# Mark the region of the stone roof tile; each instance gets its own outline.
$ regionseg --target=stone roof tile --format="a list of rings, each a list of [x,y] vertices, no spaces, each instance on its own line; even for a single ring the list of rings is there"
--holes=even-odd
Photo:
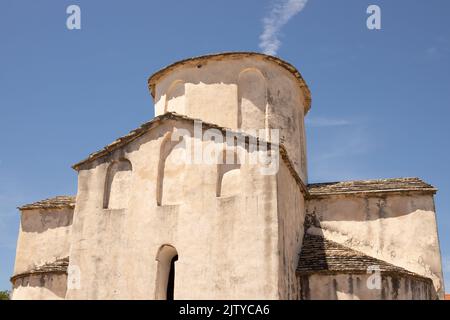
[[[40,266],[36,266],[30,270],[13,276],[10,279],[12,282],[17,279],[32,275],[40,274],[53,273],[67,273],[67,271],[69,263],[69,257],[64,257],[66,258],[61,258],[49,263],[45,263],[45,264]]]
[[[308,190],[311,196],[316,196],[337,194],[356,193],[371,193],[384,192],[407,191],[418,191],[435,193],[437,189],[418,178],[393,178],[391,179],[361,180],[337,182],[317,183],[308,185]]]
[[[85,159],[73,165],[72,168],[78,170],[82,164],[88,163],[94,160],[111,153],[111,152],[124,146],[138,138],[153,128],[157,127],[161,121],[173,120],[182,121],[182,120],[192,122],[198,121],[201,122],[203,127],[217,129],[225,134],[228,131],[238,136],[247,137],[254,137],[243,132],[237,131],[198,119],[189,117],[189,116],[178,114],[174,112],[167,112],[158,116],[142,124],[137,128],[131,131],[127,134],[118,138],[114,141],[103,148],[91,154]],[[257,139],[257,141],[262,141],[261,139]],[[274,144],[269,144],[269,146]]]
[[[89,163],[95,160],[108,155],[112,152],[124,146],[138,138],[157,126],[163,121],[171,120],[182,121],[188,121],[194,123],[197,121],[201,121],[203,127],[210,129],[217,129],[225,134],[229,132],[238,137],[242,137],[245,139],[252,138],[258,143],[267,143],[268,149],[273,148],[271,146],[278,147],[281,156],[295,180],[300,187],[302,193],[306,196],[308,192],[306,186],[296,172],[284,146],[281,144],[271,143],[250,135],[243,132],[234,130],[211,123],[207,122],[184,115],[181,115],[174,112],[168,112],[155,117],[149,121],[144,123],[140,127],[129,132],[127,135],[120,137],[100,150],[90,154],[87,158],[73,165],[72,168],[76,170],[80,170],[82,165]]]
[[[414,277],[427,281],[431,280],[427,278],[379,259],[367,255],[361,252],[316,235],[305,234],[296,273],[300,275],[321,273],[326,274],[350,273],[355,274],[368,273],[368,268],[376,266],[382,274],[395,274]]]
[[[51,198],[24,205],[18,208],[20,210],[43,209],[52,209],[69,208],[73,208],[75,207],[76,197],[74,196],[58,196]]]

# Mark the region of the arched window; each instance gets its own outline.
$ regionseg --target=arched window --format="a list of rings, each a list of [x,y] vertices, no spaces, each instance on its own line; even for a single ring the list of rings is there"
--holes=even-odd
[[[180,141],[172,141],[172,132],[168,132],[164,137],[160,148],[160,157],[158,166],[157,185],[157,190],[156,194],[158,206],[165,205],[174,205],[179,203],[178,201],[183,190],[183,185],[184,181],[183,179],[185,172],[185,161],[184,157],[186,144],[184,140]]]
[[[162,245],[157,254],[156,260],[158,261],[155,291],[155,300],[174,300],[175,278],[175,264],[178,259],[178,255],[177,251],[173,246],[169,245]]]
[[[266,116],[267,94],[267,90],[266,79],[258,69],[250,68],[244,70],[239,74],[238,83],[238,127],[244,129],[266,129]]]
[[[175,112],[181,114],[185,114],[185,83],[180,80],[175,80],[170,86],[166,94],[166,100],[165,104],[164,113],[169,112]]]
[[[103,208],[108,209],[124,209],[128,207],[131,185],[132,166],[130,161],[126,159],[121,159],[123,160],[115,161],[108,167],[105,183],[104,195]]]
[[[234,195],[239,194],[241,185],[241,171],[240,173],[241,165],[238,153],[232,150],[227,150],[221,154],[222,159],[220,159],[217,169],[216,197],[225,197]]]

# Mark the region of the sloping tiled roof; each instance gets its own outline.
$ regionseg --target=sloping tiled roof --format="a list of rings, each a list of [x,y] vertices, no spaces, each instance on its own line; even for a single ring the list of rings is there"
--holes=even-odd
[[[50,209],[69,208],[73,208],[75,207],[76,197],[74,196],[55,196],[57,197],[47,199],[24,205],[18,208],[20,210],[43,209]]]
[[[69,263],[69,257],[65,257],[65,258],[58,259],[53,262],[44,264],[44,265],[34,267],[34,268],[28,271],[12,276],[10,280],[13,281],[16,279],[25,277],[31,275],[39,274],[54,273],[67,273],[67,271]]]
[[[172,63],[153,74],[148,80],[148,87],[153,98],[155,97],[155,85],[166,73],[171,71],[180,66],[187,64],[198,64],[205,60],[218,60],[251,57],[258,57],[264,60],[270,61],[282,67],[292,74],[297,80],[298,84],[304,95],[306,104],[305,105],[305,114],[308,112],[311,106],[311,93],[305,81],[298,70],[291,64],[277,57],[255,52],[222,52],[224,53],[219,53],[193,57]]]
[[[111,152],[124,146],[138,138],[159,125],[163,121],[172,120],[193,122],[198,121],[202,123],[202,127],[216,129],[224,133],[230,132],[237,136],[246,137],[254,137],[247,134],[224,127],[198,119],[193,118],[173,112],[168,112],[155,117],[147,122],[144,123],[124,136],[120,137],[100,150],[90,154],[87,158],[79,162],[72,166],[76,171],[82,164],[88,163],[96,159],[111,153]],[[268,143],[269,146],[275,144]],[[261,139],[257,139],[257,141],[262,141]]]
[[[363,253],[319,236],[306,234],[304,238],[302,247],[296,272],[300,275],[320,273],[325,274],[337,274],[342,273],[367,274],[369,267],[377,266],[382,274],[398,274],[421,278],[427,281],[432,279],[424,277],[412,272],[379,259],[367,255]]]
[[[220,131],[224,134],[228,132],[237,137],[242,137],[246,139],[250,137],[256,140],[257,143],[267,143],[269,150],[274,146],[278,147],[282,158],[305,196],[307,195],[307,189],[303,182],[296,172],[284,146],[280,144],[271,143],[245,133],[246,132],[237,131],[198,119],[193,118],[173,112],[167,112],[154,118],[143,124],[138,128],[129,132],[128,134],[119,138],[99,151],[92,153],[85,159],[73,165],[72,169],[79,170],[81,166],[109,154],[133,141],[159,125],[163,121],[172,120],[193,122],[201,121],[203,128],[212,129],[216,129]]]
[[[407,191],[418,191],[435,193],[437,189],[418,178],[395,178],[391,179],[365,180],[352,181],[336,182],[309,184],[308,186],[308,190],[311,196],[316,196],[336,194],[357,193],[371,193],[384,192]]]

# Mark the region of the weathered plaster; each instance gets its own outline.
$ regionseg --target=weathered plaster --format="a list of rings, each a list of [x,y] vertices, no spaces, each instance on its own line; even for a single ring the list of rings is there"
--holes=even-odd
[[[52,201],[48,200],[23,207],[18,241],[13,289],[13,299],[164,299],[169,263],[177,255],[174,299],[430,299],[434,290],[443,298],[442,274],[433,198],[434,188],[412,180],[395,180],[394,185],[405,183],[417,189],[413,192],[377,192],[376,188],[386,182],[334,184],[319,187],[319,193],[335,189],[345,193],[351,185],[357,186],[356,191],[345,194],[311,194],[307,188],[307,166],[304,118],[310,107],[311,97],[305,82],[294,67],[277,58],[255,53],[230,53],[187,59],[163,69],[149,79],[149,88],[155,100],[156,117],[73,166],[78,172],[78,189],[75,208],[63,198]],[[393,274],[385,275],[381,292],[369,291],[361,286],[368,274],[311,274],[298,277],[296,271],[303,241],[305,220],[307,230],[408,270],[433,280],[433,288],[430,281]],[[195,118],[199,118],[220,135],[228,128],[253,134],[255,129],[280,129],[279,152],[279,171],[271,175],[261,174],[262,164],[251,164],[241,158],[257,152],[244,147],[236,164],[205,163],[187,163],[179,160],[184,150],[171,140],[172,134],[185,130],[191,134],[184,137],[184,146],[201,145],[203,150],[219,147],[216,160],[229,153],[226,144],[193,136]],[[79,286],[69,287],[66,293],[67,269],[29,272],[38,267],[69,256],[69,270],[79,270]],[[370,193],[359,192],[370,184]],[[267,134],[262,139],[276,140]]]
[[[73,209],[66,208],[64,209],[43,209],[25,210],[21,212],[21,220],[16,252],[16,257],[14,270],[14,274],[18,274],[29,271],[35,267],[58,259],[67,257],[69,254],[70,244],[71,228],[73,217]]]
[[[305,113],[309,106],[309,101],[305,95],[309,96],[309,92],[299,85],[299,80],[293,73],[281,65],[265,58],[263,55],[245,56],[231,56],[224,56],[219,59],[214,58],[176,65],[171,70],[151,81],[155,94],[155,112],[157,116],[169,111],[181,112],[185,115],[232,129],[240,129],[247,131],[262,129],[280,129],[280,140],[286,148],[297,172],[305,184],[307,182],[305,133],[303,124]],[[184,86],[184,89],[177,89],[177,97],[173,93],[174,86]],[[167,105],[173,105],[172,109],[168,110]]]
[[[60,300],[65,299],[67,284],[67,274],[36,274],[14,280],[12,298],[14,300]]]
[[[194,130],[190,124],[172,121],[165,123],[111,154],[86,165],[79,171],[79,182],[69,265],[79,267],[82,275],[81,290],[68,290],[67,299],[155,299],[157,266],[156,255],[161,246],[166,244],[174,247],[178,253],[175,294],[175,299],[225,299],[231,297],[239,299],[278,299],[279,242],[278,235],[280,214],[277,210],[277,177],[261,175],[259,165],[241,163],[240,170],[241,182],[235,195],[217,197],[217,164],[195,164],[185,165],[183,170],[178,172],[177,179],[167,179],[162,183],[164,192],[177,191],[177,204],[165,204],[163,196],[161,206],[157,203],[158,170],[161,154],[153,150],[160,150],[166,133],[178,129]],[[132,190],[128,207],[122,210],[109,210],[102,207],[105,178],[109,164],[118,159],[129,159],[133,169],[129,189]],[[296,188],[297,203],[301,203],[299,188],[291,176],[291,188]],[[291,210],[289,219],[301,222]],[[167,161],[165,170],[172,173],[170,166],[173,162]],[[204,147],[215,142],[202,140]],[[295,208],[294,202],[287,208]],[[285,177],[288,169],[282,170]]]
[[[428,300],[436,298],[435,292],[431,283],[408,277],[385,275],[381,275],[381,288],[372,288],[367,285],[370,275],[366,274],[314,274],[312,275],[299,277],[299,281],[302,287],[301,298],[305,300]]]
[[[307,207],[308,213],[316,216],[320,222],[320,228],[315,231],[321,233],[327,238],[375,257],[432,279],[436,290],[442,299],[444,292],[439,243],[433,198],[433,194],[416,192],[408,193],[385,192],[380,194],[353,195],[338,195],[322,197],[309,200]]]

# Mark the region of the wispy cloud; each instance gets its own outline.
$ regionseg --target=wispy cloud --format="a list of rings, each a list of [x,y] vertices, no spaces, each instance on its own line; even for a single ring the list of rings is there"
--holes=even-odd
[[[276,54],[281,44],[279,37],[280,30],[291,18],[303,10],[308,0],[275,0],[273,7],[268,16],[263,19],[263,32],[260,36],[260,41],[259,45],[265,54],[274,55]]]
[[[307,126],[314,127],[325,127],[342,126],[346,126],[352,124],[350,121],[343,119],[328,118],[316,117],[317,118],[308,117],[305,121]]]
[[[442,58],[449,57],[450,53],[450,41],[447,37],[439,36],[432,40],[430,46],[425,49],[425,53],[427,58],[432,59]]]
[[[433,56],[437,54],[438,52],[438,48],[436,47],[431,47],[427,49],[426,52],[429,56]]]
[[[370,145],[369,139],[362,128],[353,128],[352,130],[348,130],[348,134],[342,135],[342,133],[337,135],[334,139],[331,139],[329,148],[318,155],[316,155],[316,160],[323,161],[329,165],[328,161],[332,160],[343,159],[348,158],[349,159],[357,155],[364,154],[370,151]]]

